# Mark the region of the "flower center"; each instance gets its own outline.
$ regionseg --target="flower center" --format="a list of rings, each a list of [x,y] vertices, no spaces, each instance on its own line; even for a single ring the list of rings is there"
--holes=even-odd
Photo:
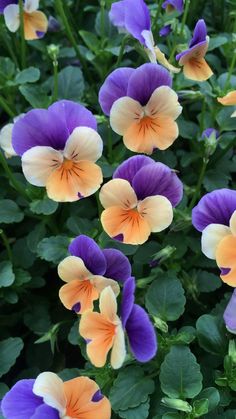
[[[62,164],[62,168],[66,170],[71,170],[73,168],[74,164],[73,160],[69,160],[65,158]]]
[[[157,133],[159,126],[154,118],[150,117],[151,116],[144,115],[142,119],[140,119],[139,124],[139,134],[141,134],[145,135],[147,131],[151,131],[155,133]]]
[[[170,13],[174,11],[175,9],[175,7],[169,4],[168,4],[166,8],[167,13]]]

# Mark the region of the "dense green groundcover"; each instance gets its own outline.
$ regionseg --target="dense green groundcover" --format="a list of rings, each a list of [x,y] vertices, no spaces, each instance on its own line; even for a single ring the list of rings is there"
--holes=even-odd
[[[192,418],[196,417],[230,419],[236,418],[236,349],[234,336],[226,330],[222,315],[233,289],[221,282],[215,262],[208,259],[200,252],[200,234],[191,226],[191,208],[206,192],[225,187],[235,188],[236,159],[234,155],[236,118],[230,118],[232,108],[222,107],[215,98],[236,87],[235,63],[236,33],[236,0],[191,0],[186,23],[182,30],[182,16],[177,17],[178,13],[167,14],[160,8],[161,0],[151,0],[146,2],[150,6],[153,22],[152,28],[156,42],[175,65],[173,50],[183,50],[198,19],[204,18],[211,38],[207,59],[215,74],[206,82],[198,83],[185,79],[182,72],[174,76],[173,89],[182,93],[183,112],[178,121],[180,136],[168,151],[156,151],[152,157],[176,170],[184,184],[184,198],[175,213],[173,225],[165,232],[152,235],[148,242],[141,246],[124,245],[113,241],[103,232],[99,218],[101,207],[95,195],[79,202],[59,204],[48,199],[44,188],[36,188],[27,183],[22,174],[20,160],[16,157],[7,160],[8,168],[1,155],[0,180],[0,318],[1,331],[0,352],[0,398],[18,379],[36,377],[41,371],[52,370],[66,380],[82,374],[94,378],[112,403],[113,418],[137,419]],[[117,166],[132,154],[124,146],[119,136],[111,131],[108,120],[101,111],[97,97],[98,91],[106,76],[114,69],[120,66],[136,67],[148,60],[142,48],[134,38],[121,34],[109,23],[108,14],[112,0],[72,0],[63,2],[73,38],[66,32],[61,17],[59,0],[42,0],[39,7],[47,15],[56,16],[62,27],[55,33],[48,32],[42,40],[26,42],[26,68],[22,71],[22,51],[20,45],[20,33],[10,34],[5,27],[3,17],[0,22],[1,49],[0,66],[0,121],[2,127],[15,116],[37,107],[45,108],[56,99],[69,99],[84,104],[96,115],[100,134],[104,142],[104,153],[99,162],[107,182]],[[78,321],[75,314],[65,309],[58,298],[58,291],[62,283],[57,274],[57,265],[66,255],[69,242],[78,234],[85,234],[95,239],[101,247],[116,247],[129,257],[137,284],[136,301],[147,309],[157,330],[159,347],[157,356],[148,364],[141,364],[130,358],[120,370],[112,370],[109,365],[100,369],[93,367],[86,358],[84,340],[78,336]],[[202,130],[213,126],[222,133],[216,148],[211,150],[201,138]],[[158,31],[170,19],[174,31],[166,38],[159,38]],[[150,264],[155,258],[159,264]]]

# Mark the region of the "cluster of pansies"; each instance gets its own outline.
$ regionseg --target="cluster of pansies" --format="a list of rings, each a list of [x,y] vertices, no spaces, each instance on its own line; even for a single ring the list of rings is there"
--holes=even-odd
[[[7,157],[17,155],[21,157],[23,174],[29,183],[38,187],[45,187],[49,198],[58,202],[75,202],[90,196],[100,189],[99,198],[102,206],[101,223],[104,230],[112,239],[131,245],[140,245],[146,242],[151,234],[163,231],[171,225],[174,215],[174,208],[182,201],[183,185],[176,172],[164,164],[144,155],[132,156],[119,165],[114,172],[111,180],[103,184],[103,174],[98,162],[103,153],[103,141],[97,131],[96,117],[81,104],[66,100],[54,102],[48,109],[32,109],[1,130],[0,143]],[[135,302],[135,282],[129,261],[123,253],[114,249],[101,249],[94,240],[81,234],[70,243],[68,256],[58,265],[58,275],[65,283],[59,291],[59,298],[66,309],[74,311],[79,317],[79,333],[85,341],[88,359],[96,367],[103,367],[107,362],[116,370],[124,364],[128,354],[140,362],[149,362],[157,353],[157,339],[155,330],[145,310]],[[177,117],[183,112],[177,94],[172,88],[172,74],[182,71],[169,63],[154,41],[149,10],[143,0],[122,0],[112,4],[109,15],[112,23],[122,31],[130,33],[144,48],[151,62],[137,68],[123,67],[114,70],[104,81],[99,93],[99,102],[102,110],[109,118],[111,129],[123,138],[124,146],[131,151],[151,155],[157,150],[167,150],[179,136]],[[79,418],[109,419],[111,415],[110,403],[101,393],[96,383],[84,376],[64,382],[54,373],[46,372],[41,374],[34,380],[21,380],[7,393],[2,402],[1,409],[6,419]],[[236,287],[236,191],[223,189],[206,194],[192,211],[192,222],[195,228],[202,233],[202,251],[209,259],[214,259],[221,271],[220,278],[230,286]],[[213,73],[205,58],[209,42],[205,23],[202,19],[197,22],[188,48],[175,56],[186,78],[200,82],[209,79]],[[39,0],[24,0],[24,39],[30,40],[42,37],[47,29],[47,20],[44,14],[38,10]],[[19,1],[0,1],[0,10],[10,31],[14,32],[21,26]],[[236,332],[235,316],[236,296],[234,292],[223,316],[229,331]],[[173,11],[183,12],[183,0],[165,0],[161,6],[169,13]],[[236,94],[234,90],[218,100],[222,105],[236,105]],[[220,133],[212,127],[202,132],[202,138],[219,138]],[[170,25],[161,29],[161,35],[167,35],[171,30]],[[135,14],[130,11],[135,7]]]

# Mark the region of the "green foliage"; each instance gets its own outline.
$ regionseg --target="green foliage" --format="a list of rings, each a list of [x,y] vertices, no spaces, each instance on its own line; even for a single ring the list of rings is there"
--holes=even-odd
[[[0,341],[0,357],[1,361],[0,370],[0,377],[1,377],[8,372],[15,363],[24,345],[22,339],[17,337],[18,338],[10,338]]]

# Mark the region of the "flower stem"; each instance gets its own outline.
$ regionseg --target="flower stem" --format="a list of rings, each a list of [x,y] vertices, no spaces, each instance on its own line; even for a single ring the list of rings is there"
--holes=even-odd
[[[20,19],[20,27],[21,45],[21,66],[23,70],[26,66],[26,46],[24,34],[24,7],[23,0],[19,0]]]
[[[53,60],[53,72],[54,76],[53,89],[52,102],[53,102],[57,101],[58,97],[58,62],[57,60]]]
[[[100,0],[100,22],[101,38],[104,39],[105,35],[105,2],[104,0]]]
[[[161,13],[162,5],[163,1],[161,0],[159,0],[159,1],[156,12],[155,16],[153,20],[152,26],[153,28],[153,32],[155,32],[157,28],[158,18]]]
[[[15,114],[11,109],[3,97],[4,96],[0,96],[0,107],[2,107],[7,114],[12,118],[16,115]]]
[[[119,55],[115,66],[117,69],[120,65],[123,57],[126,44],[127,41],[129,37],[127,34],[123,39],[120,46]]]
[[[19,193],[23,197],[27,200],[29,200],[28,196],[24,189],[14,176],[9,167],[2,153],[0,153],[0,163],[2,166],[8,178],[12,185]]]
[[[0,235],[1,237],[7,252],[9,260],[12,262],[13,260],[12,252],[10,246],[8,238],[2,229],[0,229]]]
[[[201,170],[198,181],[195,192],[190,203],[190,204],[189,208],[192,209],[194,207],[195,203],[197,200],[199,196],[200,191],[202,183],[205,173],[207,166],[209,160],[205,157],[203,158],[203,162]]]
[[[181,25],[180,36],[182,36],[184,29],[184,28],[188,15],[190,3],[190,0],[186,0],[186,4],[183,16]]]

